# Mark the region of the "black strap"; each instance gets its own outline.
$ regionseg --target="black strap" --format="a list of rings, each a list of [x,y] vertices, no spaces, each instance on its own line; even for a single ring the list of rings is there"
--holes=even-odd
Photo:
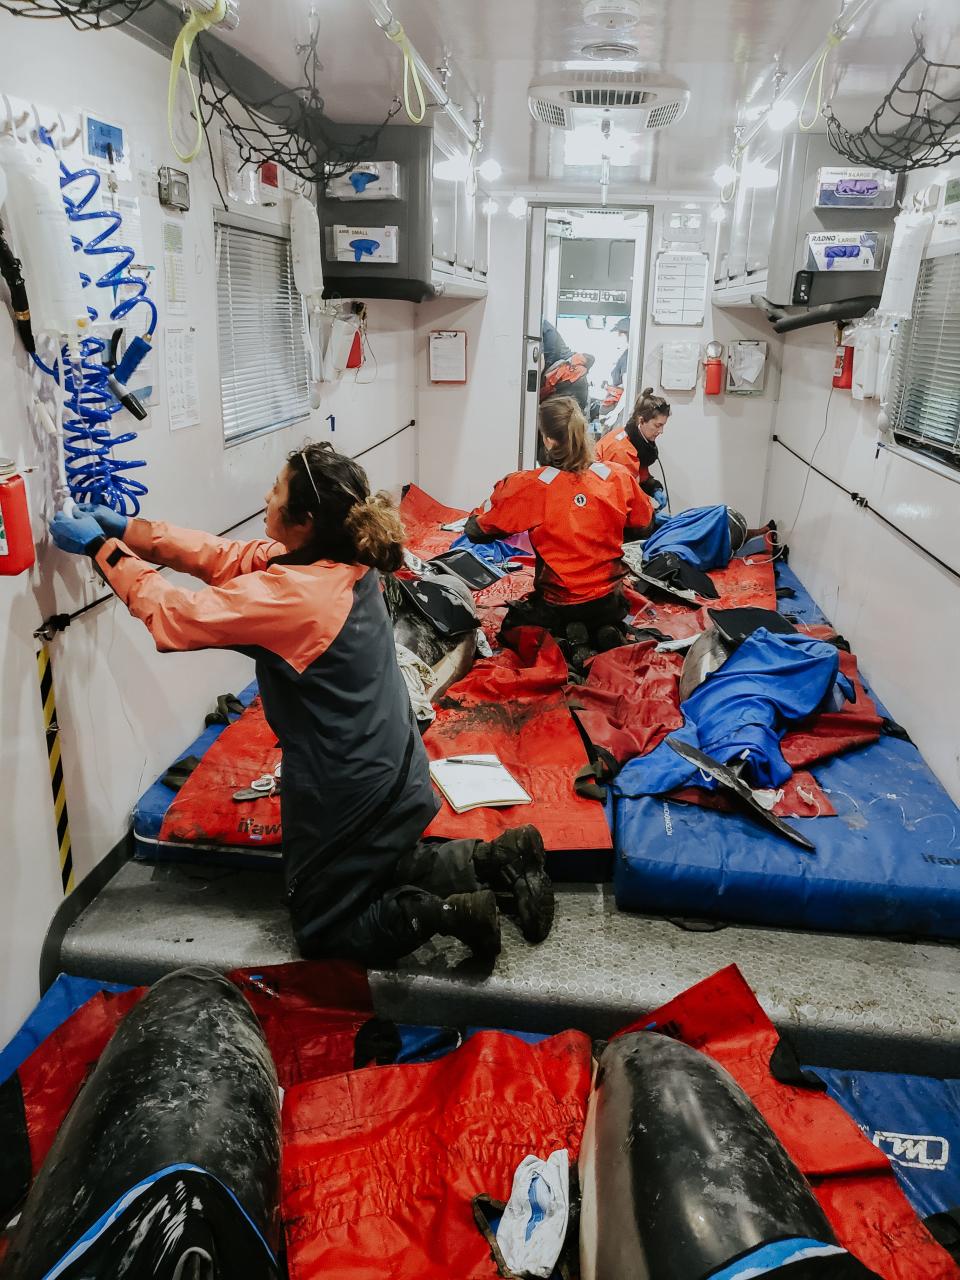
[[[393,1020],[377,1017],[371,1017],[357,1031],[354,1043],[354,1069],[359,1069],[372,1064],[380,1066],[395,1063],[400,1052],[402,1041],[397,1025]]]
[[[928,1216],[923,1220],[925,1225],[939,1245],[947,1251],[956,1262],[960,1263],[960,1205],[958,1207]]]
[[[200,756],[189,755],[174,763],[163,776],[161,780],[163,784],[176,791],[182,787],[200,763]]]
[[[907,730],[902,726],[888,717],[885,717],[881,722],[881,735],[901,740],[912,744],[913,741]]]
[[[826,1084],[816,1074],[803,1070],[795,1051],[789,1041],[781,1035],[769,1061],[770,1073],[779,1083],[819,1092],[827,1092]]]

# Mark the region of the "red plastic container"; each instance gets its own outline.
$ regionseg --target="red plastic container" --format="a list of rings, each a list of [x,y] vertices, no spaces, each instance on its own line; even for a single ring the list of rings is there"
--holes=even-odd
[[[7,458],[0,458],[0,575],[14,576],[34,565],[36,556],[23,478],[17,473],[14,462]]]
[[[704,394],[712,396],[721,394],[723,388],[724,366],[722,358],[707,358],[704,363]]]
[[[836,349],[833,383],[834,388],[841,389],[850,389],[852,385],[854,350],[852,346],[840,344]]]

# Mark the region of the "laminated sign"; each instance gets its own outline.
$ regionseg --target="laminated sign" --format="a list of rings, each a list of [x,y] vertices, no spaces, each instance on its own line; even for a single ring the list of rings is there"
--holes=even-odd
[[[822,232],[807,234],[805,270],[818,272],[829,271],[873,271],[879,269],[882,239],[880,233],[871,231],[851,232]]]

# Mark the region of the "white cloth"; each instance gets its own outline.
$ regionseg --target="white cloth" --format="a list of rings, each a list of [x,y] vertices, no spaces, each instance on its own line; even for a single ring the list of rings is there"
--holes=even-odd
[[[496,1233],[497,1242],[507,1266],[514,1272],[546,1280],[551,1276],[560,1254],[566,1233],[569,1213],[569,1159],[567,1149],[557,1149],[544,1161],[533,1155],[525,1156],[515,1171],[511,1193]]]
[[[418,721],[432,722],[435,718],[436,713],[430,702],[427,691],[433,682],[433,671],[419,656],[399,642],[395,641],[398,665],[406,685],[412,708]]]

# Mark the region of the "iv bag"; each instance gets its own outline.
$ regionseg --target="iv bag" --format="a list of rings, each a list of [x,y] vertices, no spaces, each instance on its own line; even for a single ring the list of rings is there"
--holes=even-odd
[[[77,255],[72,246],[70,225],[60,192],[58,163],[53,151],[47,146],[40,147],[5,136],[0,139],[0,162],[7,186],[2,215],[9,229],[13,250],[22,262],[34,334],[65,335],[73,341],[87,328],[88,319]]]
[[[298,193],[293,196],[291,207],[291,248],[294,278],[298,291],[306,298],[315,296],[319,299],[324,287],[321,238],[318,217],[315,207],[304,195]]]

